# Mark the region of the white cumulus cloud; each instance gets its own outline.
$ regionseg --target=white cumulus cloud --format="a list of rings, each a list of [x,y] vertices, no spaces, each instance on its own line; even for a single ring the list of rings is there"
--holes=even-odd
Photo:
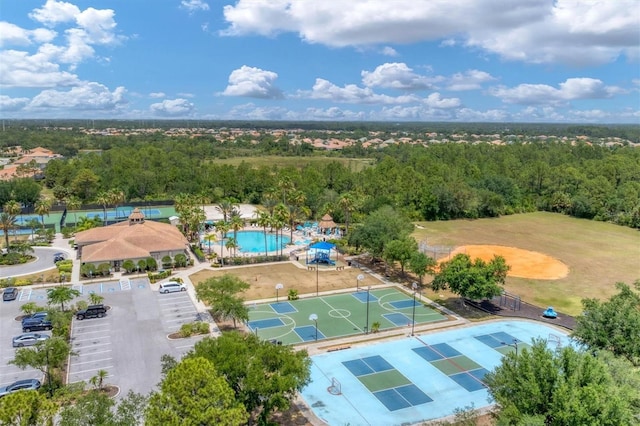
[[[599,64],[613,61],[621,55],[637,60],[640,56],[640,23],[637,0],[598,1],[594,0],[519,0],[515,2],[502,0],[379,0],[357,1],[327,0],[313,2],[294,0],[238,0],[234,5],[224,6],[224,16],[229,25],[223,35],[242,35],[249,34],[272,35],[284,32],[293,32],[309,43],[318,43],[337,47],[399,44],[426,41],[441,41],[443,46],[457,44],[483,49],[507,59],[538,63],[567,63],[576,65]]]
[[[284,97],[282,91],[274,84],[278,77],[277,73],[243,65],[242,67],[233,71],[230,75],[228,81],[228,85],[221,95],[228,96],[250,97],[265,99],[280,99]]]
[[[152,104],[150,105],[150,109],[155,115],[167,117],[176,117],[189,116],[194,110],[194,104],[185,99],[178,98],[176,99],[166,99],[161,102]]]
[[[361,72],[363,84],[368,87],[375,87],[390,88],[409,91],[424,90],[432,87],[430,79],[415,73],[404,63],[386,63],[379,66],[372,72],[366,71]]]
[[[70,22],[75,20],[75,18],[80,12],[79,8],[71,3],[53,0],[48,0],[43,7],[38,9],[34,9],[29,15],[30,18],[47,26],[54,26],[58,24]]]
[[[459,107],[462,103],[459,98],[442,98],[439,92],[434,92],[429,95],[423,102],[429,107],[442,109],[455,108]]]
[[[569,101],[583,99],[597,99],[608,98],[618,93],[623,93],[620,88],[613,86],[606,86],[600,79],[586,78],[569,78],[564,82],[559,84],[559,88],[544,84],[521,84],[511,88],[500,86],[492,89],[489,93],[499,98],[505,103],[535,105],[540,105],[544,104],[553,105],[563,104]]]
[[[18,111],[22,109],[29,103],[30,99],[22,97],[20,98],[12,98],[8,96],[4,95],[0,95],[0,112],[7,112]]]
[[[343,87],[340,87],[324,79],[317,78],[311,92],[300,92],[301,97],[307,97],[313,99],[323,99],[342,103],[365,104],[398,104],[414,102],[420,101],[415,95],[405,95],[396,97],[382,94],[377,94],[369,87],[362,88],[352,84],[348,84]]]
[[[449,80],[447,88],[449,90],[455,91],[474,90],[480,89],[483,83],[486,83],[495,80],[489,73],[475,69],[473,70],[468,70],[462,73],[455,73]]]
[[[127,103],[124,97],[126,90],[122,87],[118,87],[114,91],[110,91],[107,87],[101,84],[93,82],[86,82],[67,91],[51,90],[45,90],[34,97],[28,107],[30,109],[53,109],[76,110],[115,110]]]

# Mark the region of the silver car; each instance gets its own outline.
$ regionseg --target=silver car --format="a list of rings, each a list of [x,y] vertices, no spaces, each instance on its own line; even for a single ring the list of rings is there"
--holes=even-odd
[[[20,380],[10,384],[4,387],[0,387],[0,398],[8,394],[22,390],[38,390],[41,386],[41,382],[36,379],[27,379],[25,380]]]
[[[161,283],[159,288],[159,292],[163,294],[174,292],[178,292],[185,291],[187,290],[186,285],[183,283],[179,283],[174,281],[170,281],[165,283]]]
[[[50,336],[46,334],[36,333],[24,333],[13,338],[13,348],[18,347],[31,346],[36,344],[36,343],[44,341],[50,338]]]

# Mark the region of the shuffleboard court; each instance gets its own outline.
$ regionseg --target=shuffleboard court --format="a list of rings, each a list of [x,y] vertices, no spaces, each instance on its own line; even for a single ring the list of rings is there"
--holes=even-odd
[[[396,426],[416,424],[453,415],[455,411],[473,405],[477,409],[489,406],[488,392],[483,380],[486,374],[500,364],[502,356],[511,350],[528,350],[533,339],[545,339],[550,348],[573,344],[565,332],[542,323],[514,320],[507,320],[420,334],[411,337],[375,344],[369,344],[312,356],[311,381],[301,392],[302,398],[314,413],[328,425],[375,425]]]
[[[384,288],[369,291],[365,290],[297,300],[250,305],[248,328],[262,339],[279,341],[285,344],[296,344],[319,340],[353,336],[370,332],[376,328],[380,331],[400,327],[410,327],[415,319],[415,325],[447,320],[446,316],[416,299],[415,306],[413,297],[395,288]],[[310,319],[315,314],[316,320]]]

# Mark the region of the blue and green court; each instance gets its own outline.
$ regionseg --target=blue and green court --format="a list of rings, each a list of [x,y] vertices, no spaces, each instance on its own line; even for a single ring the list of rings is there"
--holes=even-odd
[[[447,317],[438,311],[422,303],[419,297],[415,298],[395,288],[387,288],[364,290],[289,301],[285,300],[250,306],[248,326],[250,330],[264,340],[273,340],[288,344],[297,344],[366,334],[375,330],[382,331],[397,328],[417,327],[424,324],[447,320]]]

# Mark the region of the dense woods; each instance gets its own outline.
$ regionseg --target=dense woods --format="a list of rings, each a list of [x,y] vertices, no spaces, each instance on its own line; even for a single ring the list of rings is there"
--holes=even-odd
[[[604,145],[573,138],[564,141],[555,135],[546,139],[529,138],[523,133],[501,145],[486,142],[413,144],[405,141],[425,134],[412,134],[409,127],[401,131],[402,140],[383,146],[364,147],[360,142],[336,151],[321,151],[307,143],[292,143],[285,131],[280,137],[266,131],[240,134],[231,141],[221,141],[208,134],[196,136],[168,136],[164,133],[101,136],[72,130],[10,129],[0,134],[0,145],[45,146],[66,156],[64,160],[52,160],[45,169],[43,183],[61,203],[72,194],[84,203],[98,203],[99,194],[121,190],[126,201],[174,199],[180,194],[194,194],[206,202],[217,203],[224,199],[259,204],[283,184],[302,192],[313,217],[330,212],[338,222],[346,222],[349,214],[355,221],[384,205],[390,205],[414,220],[438,220],[486,217],[539,210],[558,212],[582,218],[608,221],[627,226],[640,228],[640,149],[628,144]],[[0,183],[0,205],[13,198],[27,206],[33,206],[39,195],[32,183],[20,180]],[[613,129],[598,127],[556,126],[552,129],[511,125],[531,134],[555,130],[568,134],[579,131],[604,137],[605,130],[635,138],[636,127],[624,126]],[[305,136],[354,140],[372,130],[365,127],[327,134],[312,128],[304,130]],[[264,155],[298,157],[300,161],[265,165],[254,161]],[[344,158],[369,158],[372,166],[354,170]],[[479,124],[477,129],[450,125],[445,136],[461,131],[495,130]],[[375,133],[378,139],[399,139],[398,130]],[[245,161],[231,165],[225,159],[241,156]],[[341,201],[346,195],[351,199],[349,212]],[[504,126],[502,133],[515,131]]]

